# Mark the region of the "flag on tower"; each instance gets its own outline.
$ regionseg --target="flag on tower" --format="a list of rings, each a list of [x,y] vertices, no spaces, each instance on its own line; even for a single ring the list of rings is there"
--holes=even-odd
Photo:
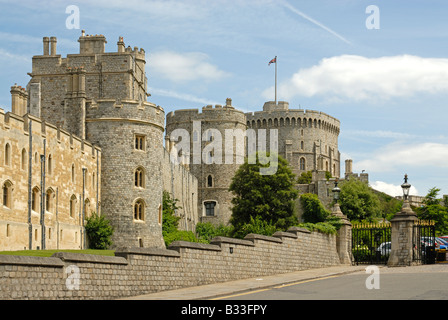
[[[271,60],[270,61],[268,65],[270,65],[272,63],[276,63],[276,57]]]

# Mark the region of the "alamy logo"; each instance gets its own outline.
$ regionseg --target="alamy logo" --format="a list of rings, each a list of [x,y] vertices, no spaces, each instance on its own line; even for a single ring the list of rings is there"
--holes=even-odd
[[[257,162],[256,154],[260,164],[270,166],[260,167],[260,174],[265,175],[271,175],[276,173],[278,166],[278,129],[269,129],[269,154],[267,151],[267,129],[261,129],[256,130],[252,129],[243,130],[241,129],[224,129],[224,142],[221,132],[217,129],[210,128],[202,131],[201,121],[193,121],[193,136],[191,137],[189,131],[181,128],[173,130],[170,135],[170,141],[177,143],[170,149],[170,159],[172,163],[189,165],[191,161],[194,164],[243,164],[247,153],[249,165]],[[205,145],[202,149],[203,141]]]
[[[66,286],[68,290],[79,290],[80,286],[80,268],[75,265],[70,265],[66,268],[65,273],[68,275],[66,281]]]
[[[365,282],[366,288],[370,290],[373,289],[380,289],[380,272],[378,267],[373,265],[366,267],[366,273],[370,274],[372,275],[368,276]]]
[[[70,14],[66,19],[66,28],[69,29],[79,29],[80,27],[80,11],[78,6],[74,5],[70,5],[66,7],[66,9],[65,13]]]
[[[370,14],[367,18],[365,24],[367,29],[371,30],[374,29],[380,29],[380,11],[378,6],[374,5],[369,5],[366,9],[366,14]]]

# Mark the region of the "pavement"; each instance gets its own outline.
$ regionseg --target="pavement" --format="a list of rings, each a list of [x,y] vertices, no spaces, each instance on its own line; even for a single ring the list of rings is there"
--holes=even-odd
[[[124,298],[120,300],[207,300],[223,296],[229,296],[244,292],[258,290],[297,282],[313,280],[322,278],[359,272],[365,273],[367,265],[352,266],[352,265],[337,266],[322,268],[311,269],[289,273],[245,279],[193,287],[165,291],[154,293]]]

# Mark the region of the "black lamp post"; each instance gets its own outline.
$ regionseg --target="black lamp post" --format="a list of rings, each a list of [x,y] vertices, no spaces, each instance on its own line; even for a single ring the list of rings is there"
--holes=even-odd
[[[408,180],[408,176],[406,173],[404,177],[404,182],[401,186],[403,190],[404,200],[404,201],[408,201],[409,193],[411,185],[409,184],[407,180]]]
[[[341,191],[339,187],[338,186],[338,179],[336,179],[335,182],[335,186],[332,190],[333,194],[333,198],[336,204],[337,202],[338,204],[338,201],[340,197],[340,193]]]

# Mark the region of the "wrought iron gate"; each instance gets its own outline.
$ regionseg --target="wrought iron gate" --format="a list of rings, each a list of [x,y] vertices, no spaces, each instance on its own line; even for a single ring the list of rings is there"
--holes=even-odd
[[[387,264],[391,249],[391,227],[390,223],[370,224],[372,223],[362,223],[360,224],[353,224],[352,233],[352,258],[354,264]]]
[[[435,225],[433,221],[429,221],[419,220],[414,224],[413,231],[413,258],[414,262],[425,264],[434,264],[436,260],[436,250]]]

